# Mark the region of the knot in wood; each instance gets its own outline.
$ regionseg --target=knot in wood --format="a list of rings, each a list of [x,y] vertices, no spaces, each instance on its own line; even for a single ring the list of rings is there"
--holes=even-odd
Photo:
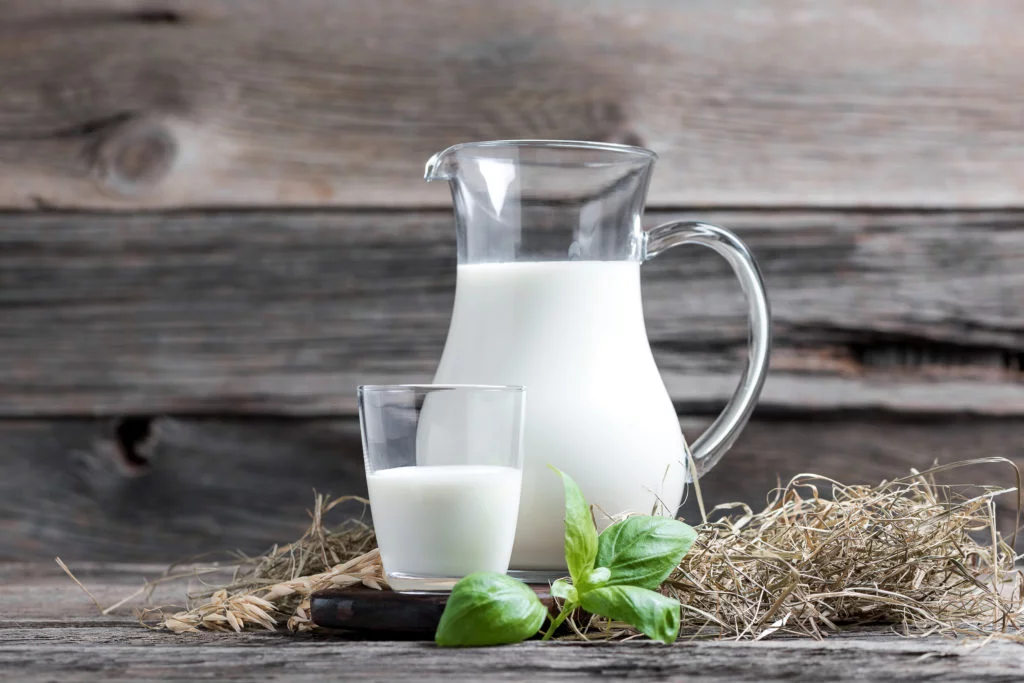
[[[178,146],[173,134],[163,123],[143,120],[126,123],[110,133],[99,145],[94,159],[93,170],[95,176],[104,189],[120,195],[131,196],[145,191],[158,183],[169,174],[177,155]]]

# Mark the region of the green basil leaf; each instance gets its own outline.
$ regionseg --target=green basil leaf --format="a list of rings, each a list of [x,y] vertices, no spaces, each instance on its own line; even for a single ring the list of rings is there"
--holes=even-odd
[[[696,539],[696,533],[693,528],[677,520],[662,517],[642,516],[630,516],[604,529],[599,538],[596,565],[609,568],[611,575],[605,585],[631,585],[651,589],[658,588],[689,550]]]
[[[454,587],[448,599],[435,636],[435,643],[440,646],[486,646],[521,642],[537,633],[548,613],[534,591],[524,583],[500,573],[490,572],[477,572],[462,578]]]
[[[559,579],[551,584],[551,595],[564,601],[574,603],[578,602],[578,593],[576,588],[563,579]]]
[[[588,506],[580,489],[570,476],[552,467],[552,469],[562,477],[565,494],[565,559],[574,584],[579,585],[585,582],[594,565],[598,542],[597,532]]]
[[[596,588],[581,594],[581,605],[586,611],[629,624],[652,639],[671,644],[677,639],[680,627],[680,605],[678,601],[651,590],[634,586],[619,585]]]

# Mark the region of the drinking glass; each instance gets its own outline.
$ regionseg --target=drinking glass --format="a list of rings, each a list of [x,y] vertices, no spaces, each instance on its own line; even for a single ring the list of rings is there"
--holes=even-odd
[[[365,385],[358,388],[359,410],[365,468],[373,520],[385,573],[392,589],[402,592],[448,591],[461,577],[476,571],[507,572],[515,534],[522,482],[523,440],[525,389],[520,386],[478,385]]]

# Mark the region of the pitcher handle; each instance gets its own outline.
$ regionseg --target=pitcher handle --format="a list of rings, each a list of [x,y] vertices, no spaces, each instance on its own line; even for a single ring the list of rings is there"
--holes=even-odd
[[[734,443],[750,417],[763,386],[768,371],[771,341],[770,309],[761,273],[752,255],[744,243],[730,231],[710,224],[698,222],[674,221],[656,226],[645,233],[643,260],[649,260],[669,248],[683,244],[699,244],[710,248],[722,256],[728,261],[739,280],[749,307],[749,355],[737,389],[717,419],[691,446],[692,458],[697,476],[701,476],[712,468]]]

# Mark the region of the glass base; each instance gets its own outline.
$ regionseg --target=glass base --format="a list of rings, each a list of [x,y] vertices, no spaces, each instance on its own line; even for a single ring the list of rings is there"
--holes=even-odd
[[[569,573],[567,569],[546,570],[538,569],[511,569],[506,573],[511,577],[528,584],[550,584],[560,578],[568,577]]]
[[[385,574],[389,585],[394,592],[408,593],[449,593],[460,578],[442,577],[393,572]],[[509,570],[507,573],[510,577],[531,585],[549,585],[557,579],[569,577],[567,569],[551,570],[532,570]]]
[[[386,574],[387,582],[393,591],[403,593],[449,593],[460,578],[428,576],[395,572]]]

